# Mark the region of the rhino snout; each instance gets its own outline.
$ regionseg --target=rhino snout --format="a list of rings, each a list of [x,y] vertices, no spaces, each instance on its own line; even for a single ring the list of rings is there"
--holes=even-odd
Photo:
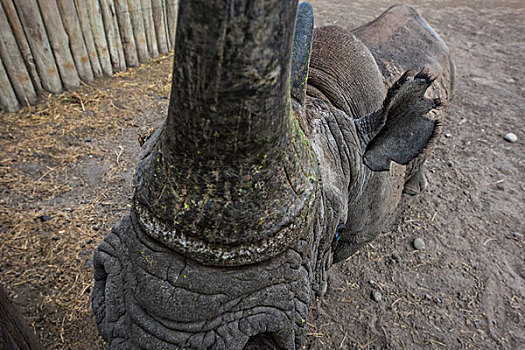
[[[160,244],[144,233],[132,215],[124,218],[121,222],[98,248],[95,254],[96,281],[92,300],[100,332],[110,344],[110,348],[133,349],[137,346],[146,349],[296,349],[306,334],[306,320],[310,303],[313,296],[311,281],[311,267],[304,264],[300,251],[291,249],[275,258],[259,264],[235,267],[218,267],[204,266],[185,257]]]

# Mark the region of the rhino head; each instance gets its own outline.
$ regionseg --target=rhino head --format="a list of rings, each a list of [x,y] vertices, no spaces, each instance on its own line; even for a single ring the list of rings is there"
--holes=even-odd
[[[352,34],[338,28],[313,29],[312,8],[307,4],[292,0],[226,1],[193,0],[180,2],[170,104],[167,118],[143,147],[135,174],[132,210],[113,229],[95,252],[95,283],[92,300],[99,331],[112,349],[298,349],[306,335],[306,322],[312,301],[327,290],[326,272],[332,263],[343,260],[378,232],[395,210],[408,174],[406,165],[421,157],[436,134],[437,122],[425,115],[440,102],[423,96],[433,81],[428,72],[402,76],[387,89],[373,54]]]

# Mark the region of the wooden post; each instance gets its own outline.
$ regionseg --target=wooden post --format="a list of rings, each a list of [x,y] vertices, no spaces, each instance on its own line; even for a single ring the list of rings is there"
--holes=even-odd
[[[46,27],[49,39],[55,58],[56,63],[64,86],[68,89],[77,89],[80,85],[80,80],[71,53],[69,46],[68,37],[63,25],[60,13],[57,5],[56,0],[37,0],[40,6],[40,10]]]
[[[94,41],[93,34],[91,28],[91,24],[86,3],[85,4],[85,0],[75,0],[75,5],[78,16],[79,22],[91,65],[92,70],[95,77],[99,77],[103,75],[102,70]]]
[[[38,75],[34,59],[26,37],[21,23],[13,3],[12,0],[1,0],[7,17],[10,23],[13,34],[16,39],[25,64],[28,71],[30,75],[34,88],[38,94],[39,92],[43,90],[40,78]]]
[[[107,75],[112,75],[113,71],[111,62],[110,58],[110,54],[108,50],[108,44],[106,38],[104,26],[100,6],[98,0],[84,0],[87,6],[87,10],[89,17],[94,40],[95,46],[97,50],[99,61],[103,72]]]
[[[173,49],[175,45],[176,28],[177,24],[178,10],[178,0],[165,0],[166,4],[167,14],[167,22],[170,44]]]
[[[158,49],[155,30],[152,11],[152,4],[151,0],[141,0],[142,5],[142,9],[144,21],[146,37],[148,46],[148,50],[152,59],[158,57]]]
[[[10,82],[4,67],[1,57],[0,58],[0,108],[8,112],[17,112],[20,108],[17,98],[13,89]]]
[[[161,0],[162,6],[163,15],[165,20],[164,23],[164,28],[166,35],[166,39],[167,43],[168,51],[171,51],[172,47],[170,40],[168,24],[168,16],[166,2],[165,0]]]
[[[37,99],[37,96],[19,49],[15,38],[13,34],[7,18],[2,6],[0,4],[0,33],[2,33],[0,40],[0,55],[5,65],[4,67],[10,79],[12,86],[21,105],[31,105],[35,103]]]
[[[112,22],[114,26],[114,30],[117,42],[117,46],[120,64],[121,70],[125,71],[127,67],[126,64],[125,56],[123,48],[122,39],[120,33],[119,25],[115,7],[114,0],[108,0],[109,2],[110,15],[112,16]]]
[[[127,0],[129,5],[130,13],[130,17],[133,29],[135,40],[139,61],[142,63],[148,63],[150,56],[148,50],[147,41],[145,32],[144,19],[141,0]]]
[[[165,25],[166,20],[164,15],[163,6],[162,4],[163,0],[151,0],[152,6],[152,12],[153,20],[158,46],[158,50],[161,54],[165,54],[169,51],[167,42],[166,23]]]
[[[18,311],[10,301],[6,292],[0,284],[0,349],[33,350],[44,350],[43,346],[39,342],[37,337]]]
[[[14,0],[17,11],[31,49],[32,55],[34,60],[44,89],[53,93],[58,93],[62,92],[62,85],[59,74],[51,48],[43,21],[36,0]]]
[[[126,71],[125,60],[119,32],[117,18],[116,20],[114,5],[112,0],[100,0],[100,6],[104,24],[105,32],[109,50],[110,56],[114,71]]]
[[[126,0],[115,0],[115,6],[119,29],[126,62],[127,67],[138,67],[139,63],[136,45],[132,27],[130,15],[130,11]]]
[[[88,82],[93,81],[94,77],[83,36],[82,37],[82,32],[74,3],[70,0],[58,0],[58,4],[65,29],[69,38],[69,44],[78,73],[78,74],[83,81]]]

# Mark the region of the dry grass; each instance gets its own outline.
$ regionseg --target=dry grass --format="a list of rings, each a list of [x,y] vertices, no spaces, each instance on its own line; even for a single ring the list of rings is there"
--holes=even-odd
[[[146,130],[166,107],[171,83],[171,56],[165,56],[140,68],[121,73],[112,78],[104,78],[79,90],[45,98],[38,106],[25,109],[16,114],[0,113],[0,235],[0,280],[39,336],[46,349],[88,349],[101,348],[103,343],[98,338],[90,306],[90,295],[92,283],[92,252],[118,218],[127,211],[130,192],[129,175],[134,164],[134,151],[138,148],[132,134]],[[123,138],[126,133],[132,137]]]

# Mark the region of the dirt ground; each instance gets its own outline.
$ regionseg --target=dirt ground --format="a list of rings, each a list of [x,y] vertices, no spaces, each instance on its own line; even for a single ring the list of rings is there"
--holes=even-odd
[[[457,67],[457,82],[455,96],[448,109],[442,138],[428,163],[429,189],[421,195],[404,199],[392,230],[343,263],[330,269],[328,293],[312,306],[305,349],[525,349],[525,178],[523,107],[525,103],[525,4],[520,0],[484,1],[409,1],[442,37],[449,46]],[[129,210],[131,179],[139,148],[136,135],[145,133],[166,115],[172,56],[167,56],[142,67],[59,96],[46,98],[42,104],[15,114],[0,114],[0,280],[32,326],[47,349],[104,349],[104,343],[98,336],[89,303],[92,280],[92,252],[118,219]],[[351,29],[373,19],[395,2],[355,0],[313,0],[317,25],[335,24]],[[415,251],[411,244],[417,236],[427,244],[424,250]],[[514,132],[520,140],[510,144],[502,138],[508,132]],[[379,302],[370,297],[375,291],[381,294]]]

